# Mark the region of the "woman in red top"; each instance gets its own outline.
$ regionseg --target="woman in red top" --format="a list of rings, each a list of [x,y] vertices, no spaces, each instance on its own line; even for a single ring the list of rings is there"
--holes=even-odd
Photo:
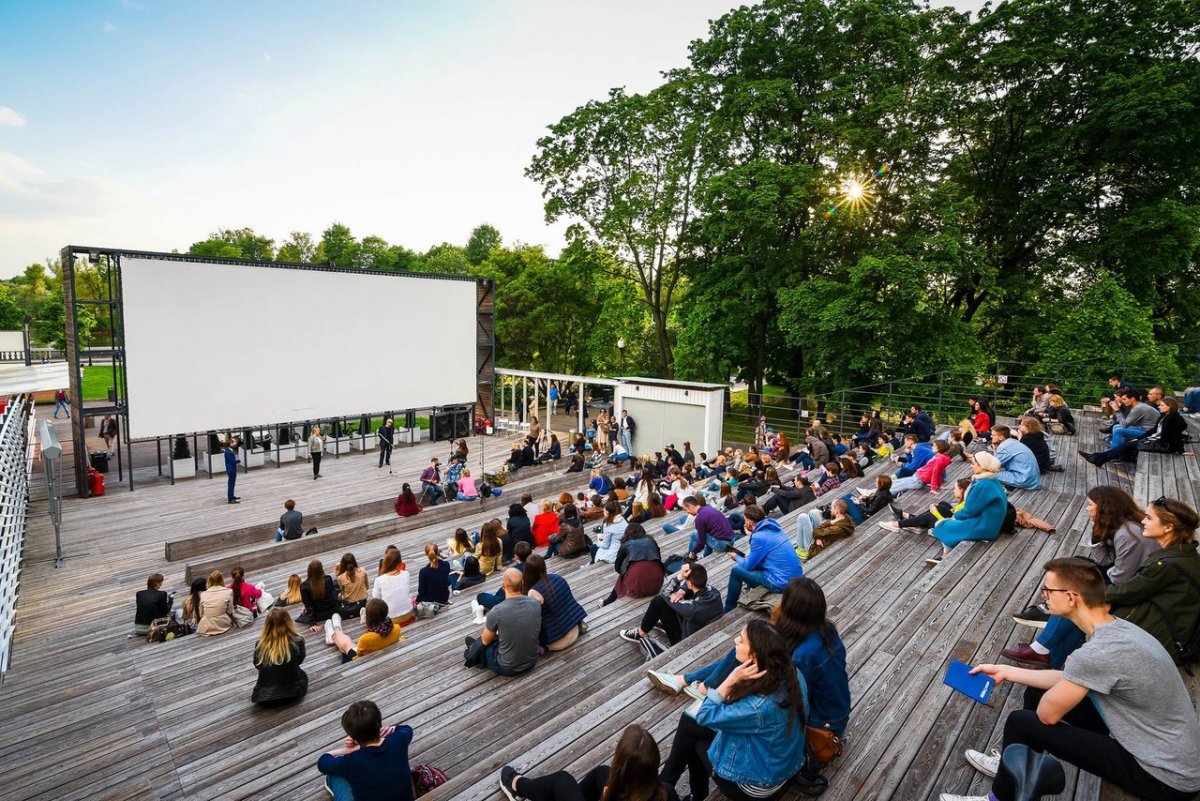
[[[395,503],[394,507],[396,512],[399,516],[406,517],[413,516],[419,513],[421,509],[408,483],[404,483],[402,487],[402,491]]]
[[[984,441],[990,441],[992,424],[992,417],[986,402],[977,399],[974,405],[975,411],[972,417],[972,425],[976,435],[978,437]]]
[[[540,505],[541,511],[534,519],[532,525],[532,533],[537,547],[548,547],[550,536],[559,532],[559,519],[557,513],[553,511],[552,504],[549,500],[543,500]]]
[[[256,616],[258,612],[256,602],[262,595],[262,589],[245,581],[243,568],[234,566],[231,571],[232,582],[228,588],[232,590],[234,603],[245,608]]]

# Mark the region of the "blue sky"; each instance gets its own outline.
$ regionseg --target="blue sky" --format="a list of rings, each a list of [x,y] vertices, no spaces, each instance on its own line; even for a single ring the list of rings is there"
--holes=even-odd
[[[184,249],[219,227],[249,226],[280,241],[293,229],[318,234],[333,220],[346,223],[357,236],[376,235],[421,251],[441,241],[464,243],[474,225],[486,221],[498,227],[506,239],[560,248],[565,225],[545,225],[539,188],[521,175],[545,126],[615,85],[641,92],[657,84],[659,71],[686,63],[687,42],[706,34],[707,22],[735,5],[730,0],[612,0],[584,4],[564,0],[343,2],[102,0],[0,0],[0,276],[12,275],[70,243],[154,250]]]

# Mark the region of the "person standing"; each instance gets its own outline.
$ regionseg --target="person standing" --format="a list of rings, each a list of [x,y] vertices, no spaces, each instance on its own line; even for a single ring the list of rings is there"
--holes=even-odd
[[[65,390],[61,389],[55,392],[55,407],[53,417],[57,419],[58,418],[60,409],[66,414],[67,418],[70,418],[70,411],[67,402],[67,396]]]
[[[321,433],[319,425],[314,425],[311,430],[310,436],[307,442],[310,458],[312,462],[314,480],[320,477],[320,467],[323,450],[325,446],[325,438]]]
[[[619,434],[622,444],[627,452],[632,456],[633,452],[632,441],[636,427],[636,424],[633,418],[629,416],[627,410],[622,410],[619,425]]]
[[[119,426],[117,418],[109,415],[103,429],[103,435],[106,442],[106,449],[111,450],[111,447],[107,444],[111,441],[114,441],[119,449]]]
[[[226,443],[223,451],[227,476],[227,502],[231,504],[240,503],[240,497],[235,495],[235,487],[237,475],[237,466],[241,461],[238,457],[236,452],[237,440],[231,437]]]
[[[387,418],[384,425],[378,430],[380,455],[379,462],[379,468],[382,468],[386,463],[390,468],[390,459],[394,444],[395,429],[393,418]]]

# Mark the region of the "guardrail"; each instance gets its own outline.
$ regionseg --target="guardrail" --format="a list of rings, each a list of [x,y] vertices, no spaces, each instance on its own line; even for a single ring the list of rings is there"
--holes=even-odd
[[[31,401],[26,395],[10,398],[0,418],[0,681],[8,669],[19,583],[22,552],[26,531],[29,481],[33,462],[33,442],[32,429],[34,420]]]

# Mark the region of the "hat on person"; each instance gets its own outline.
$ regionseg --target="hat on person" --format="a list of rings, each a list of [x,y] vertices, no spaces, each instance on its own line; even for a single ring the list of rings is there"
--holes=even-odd
[[[991,474],[987,477],[993,477],[1001,468],[1001,464],[997,458],[991,453],[984,451],[980,451],[973,455],[975,463],[986,473]]]

